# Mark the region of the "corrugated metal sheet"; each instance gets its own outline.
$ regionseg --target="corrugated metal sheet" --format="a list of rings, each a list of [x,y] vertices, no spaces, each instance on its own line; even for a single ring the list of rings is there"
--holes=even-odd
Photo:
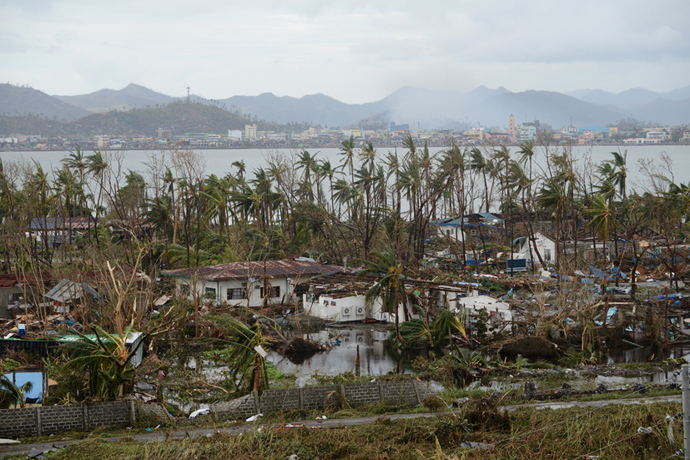
[[[49,292],[45,294],[46,298],[65,304],[76,300],[86,296],[94,298],[98,298],[99,296],[98,292],[85,283],[77,283],[64,279],[63,279],[53,288]]]
[[[85,230],[95,228],[95,219],[90,217],[72,217],[65,219],[61,217],[53,218],[52,216],[47,218],[34,218],[28,227],[32,230],[65,230],[69,229],[76,230]]]
[[[265,276],[272,277],[309,277],[337,273],[341,271],[340,267],[325,265],[311,262],[292,260],[268,260],[270,261],[242,262],[232,263],[209,266],[163,271],[161,275],[189,278],[196,276],[202,279],[214,280],[218,281],[225,280],[259,278]]]

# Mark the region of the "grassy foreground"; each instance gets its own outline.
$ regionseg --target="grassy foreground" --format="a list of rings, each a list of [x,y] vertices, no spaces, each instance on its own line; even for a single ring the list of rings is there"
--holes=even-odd
[[[436,418],[390,421],[383,417],[373,424],[344,428],[274,428],[237,435],[227,435],[154,443],[147,443],[125,438],[116,443],[97,438],[88,438],[50,456],[56,459],[173,459],[177,460],[276,459],[284,460],[295,454],[300,460],[321,459],[418,459],[422,460],[497,459],[515,460],[572,459],[589,454],[601,459],[665,459],[682,447],[682,419],[677,419],[672,430],[674,440],[670,442],[668,424],[664,420],[667,414],[676,415],[681,411],[679,404],[663,404],[553,410],[522,409],[508,414],[495,412],[483,401],[459,415],[443,414]],[[472,450],[461,446],[464,441],[487,443],[494,446],[484,450]],[[651,433],[638,433],[639,427],[651,427]]]

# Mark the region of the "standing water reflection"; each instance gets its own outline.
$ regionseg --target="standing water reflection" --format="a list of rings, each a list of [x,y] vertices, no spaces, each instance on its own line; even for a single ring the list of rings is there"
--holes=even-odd
[[[395,354],[387,340],[390,334],[386,326],[377,325],[355,325],[345,328],[336,328],[328,327],[322,330],[301,335],[305,338],[329,347],[327,351],[317,353],[298,364],[293,362],[276,352],[270,352],[267,358],[283,373],[296,375],[297,385],[301,387],[306,385],[314,374],[332,376],[348,372],[356,373],[357,349],[359,345],[360,367],[360,375],[373,377],[387,374],[393,372],[411,372],[409,357]]]

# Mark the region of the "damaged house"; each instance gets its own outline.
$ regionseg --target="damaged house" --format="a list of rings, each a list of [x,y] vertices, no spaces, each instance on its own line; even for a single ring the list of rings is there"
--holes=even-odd
[[[295,288],[299,284],[316,276],[332,274],[342,271],[340,267],[320,264],[308,259],[239,262],[190,268],[162,271],[161,275],[175,278],[179,294],[194,298],[203,298],[209,301],[237,306],[256,308],[268,305],[292,303],[296,300]]]
[[[379,297],[367,303],[366,294],[379,279],[374,276],[368,276],[360,279],[354,274],[339,273],[337,274],[315,278],[306,284],[303,295],[303,306],[305,314],[333,322],[376,321],[394,324],[396,312],[386,312]],[[429,309],[447,308],[462,314],[465,308],[481,308],[473,304],[463,305],[464,299],[474,299],[488,309],[490,315],[509,322],[512,318],[508,305],[486,296],[479,296],[477,286],[466,283],[459,283],[455,285],[446,285],[434,282],[409,279],[405,281],[406,300],[398,306],[397,313],[400,322],[419,317],[420,312]],[[500,314],[496,314],[500,309]]]

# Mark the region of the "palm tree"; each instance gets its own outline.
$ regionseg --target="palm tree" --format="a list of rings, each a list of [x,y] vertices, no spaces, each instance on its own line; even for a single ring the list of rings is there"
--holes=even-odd
[[[350,172],[351,178],[351,183],[354,183],[354,152],[355,144],[353,135],[351,135],[350,138],[342,141],[341,144],[342,145],[340,154],[344,156],[343,164],[343,168],[349,165]]]
[[[627,167],[627,149],[622,154],[620,150],[616,152],[611,152],[613,158],[610,163],[614,171],[611,177],[614,184],[618,187],[621,198],[625,202],[627,194],[626,195]]]
[[[232,163],[232,166],[236,167],[238,170],[238,177],[241,181],[243,179],[246,168],[244,160],[240,160]]]
[[[17,402],[21,408],[26,408],[26,395],[33,390],[33,383],[29,381],[18,387],[14,382],[4,375],[0,375],[0,408],[7,406],[12,403],[14,403],[16,409]]]
[[[240,320],[229,315],[209,317],[219,324],[230,336],[227,342],[228,359],[230,363],[230,370],[234,381],[240,375],[240,384],[246,380],[249,387],[256,391],[268,388],[269,383],[264,355],[261,351],[266,342],[262,332],[261,322],[256,321],[251,325],[246,324]]]
[[[331,163],[330,160],[324,159],[320,166],[320,177],[328,178],[329,182],[329,191],[331,206],[331,212],[335,211],[334,210],[333,185],[334,176],[338,173],[337,168],[334,168]]]
[[[94,207],[96,208],[94,226],[97,230],[98,224],[98,220],[99,214],[98,209],[101,205],[101,201],[104,190],[104,176],[108,166],[107,162],[100,151],[94,151],[94,154],[87,156],[85,161],[87,172],[93,175],[96,179],[99,187],[98,196]],[[96,230],[96,244],[99,245],[98,234]]]
[[[83,217],[83,212],[86,206],[86,197],[84,193],[85,173],[87,166],[83,153],[77,145],[75,152],[71,152],[70,155],[62,160],[65,165],[70,168],[79,172],[79,179],[79,217]]]
[[[552,215],[555,219],[556,223],[556,257],[558,262],[561,262],[560,251],[561,225],[566,203],[566,197],[565,192],[559,180],[551,178],[544,183],[539,193],[537,200],[539,205],[544,208],[552,211]]]
[[[472,170],[481,172],[483,178],[485,194],[485,206],[486,212],[489,212],[490,200],[489,194],[490,194],[488,185],[487,180],[487,173],[489,168],[489,164],[480,151],[476,146],[470,150],[470,169]]]
[[[230,206],[231,190],[232,186],[230,177],[218,178],[215,174],[211,174],[205,181],[202,193],[208,201],[210,206],[207,213],[204,217],[206,221],[213,221],[217,222],[218,230],[218,236],[222,239],[227,228],[228,229],[227,238],[228,243],[230,243],[229,224],[229,216],[234,212]]]
[[[138,346],[128,350],[126,340],[132,332],[132,326],[123,329],[121,334],[111,334],[96,326],[92,326],[93,337],[77,332],[80,338],[78,342],[72,342],[64,345],[72,358],[67,362],[66,368],[88,375],[92,397],[113,400],[122,395],[124,386],[132,381],[134,370],[131,364],[131,360],[138,350]]]
[[[312,156],[307,150],[302,150],[298,155],[297,165],[299,165],[298,169],[302,169],[304,170],[302,178],[304,187],[306,190],[306,195],[309,200],[314,201],[312,177],[311,175],[314,170],[314,167],[317,163],[316,156],[318,152]]]
[[[613,213],[605,197],[599,193],[592,196],[592,202],[588,212],[593,218],[589,224],[592,228],[595,235],[598,235],[603,242],[604,248],[606,248],[606,242],[608,241],[610,229],[615,226]],[[595,252],[596,250],[596,240],[594,244]]]
[[[383,252],[376,250],[371,251],[370,256],[370,260],[362,260],[366,267],[357,274],[357,278],[360,279],[368,275],[382,276],[366,293],[366,302],[372,302],[379,298],[381,301],[382,310],[395,316],[395,322],[397,334],[399,341],[404,344],[405,342],[400,335],[399,314],[399,307],[402,305],[405,311],[407,311],[406,300],[407,296],[405,291],[404,278],[404,267],[397,259],[393,250],[389,249]]]

